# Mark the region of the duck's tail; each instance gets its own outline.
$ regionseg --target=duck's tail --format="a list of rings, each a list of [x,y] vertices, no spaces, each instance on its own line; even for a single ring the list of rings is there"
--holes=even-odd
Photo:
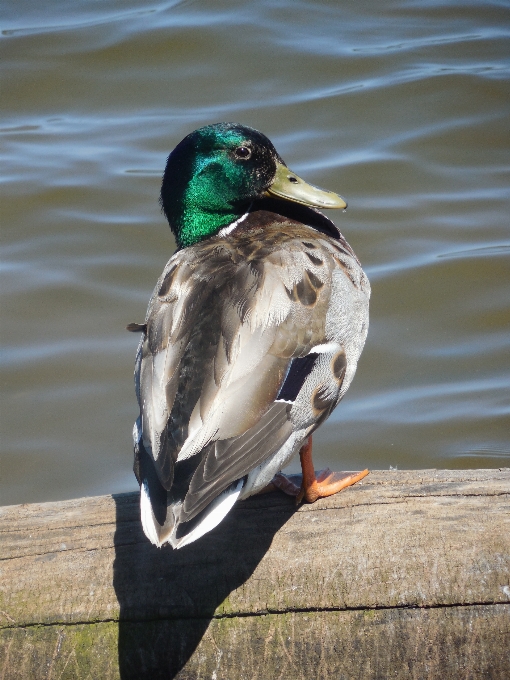
[[[135,453],[134,472],[140,484],[140,503],[142,527],[147,538],[158,547],[168,542],[173,548],[180,548],[195,541],[216,527],[230,511],[238,498],[246,482],[246,477],[233,482],[203,509],[188,521],[181,521],[181,512],[182,500],[176,499],[161,483],[151,460],[143,445],[139,423],[136,422],[133,433]]]
[[[157,520],[150,492],[148,480],[144,479],[141,485],[141,492],[140,501],[142,526],[145,534],[154,545],[161,547],[164,543],[168,543],[174,548],[178,549],[195,541],[216,527],[224,518],[232,508],[239,496],[244,484],[244,479],[239,480],[231,485],[224,491],[190,522],[183,523],[178,521],[180,510],[181,501],[170,503],[166,509],[166,515],[163,525]]]

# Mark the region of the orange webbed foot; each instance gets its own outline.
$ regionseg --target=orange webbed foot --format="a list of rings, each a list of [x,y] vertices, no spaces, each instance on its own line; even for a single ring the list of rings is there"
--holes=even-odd
[[[356,474],[350,474],[339,472],[332,472],[327,468],[316,475],[314,469],[312,458],[312,442],[311,435],[300,451],[300,458],[302,470],[302,481],[299,487],[292,479],[281,473],[277,474],[269,485],[259,493],[278,489],[289,495],[296,497],[296,504],[303,502],[312,503],[319,499],[333,495],[361,480],[369,474],[368,469]]]
[[[345,473],[334,473],[327,469],[323,471],[316,477],[312,459],[312,438],[310,436],[305,444],[301,447],[300,454],[300,458],[303,476],[301,489],[296,499],[298,504],[304,500],[309,503],[313,503],[320,498],[327,497],[337,493],[345,488],[354,484],[365,477],[369,473],[368,469],[356,475],[351,475],[345,476]]]
[[[273,488],[280,490],[288,495],[296,497],[300,494],[301,486],[296,485],[289,477],[281,473],[277,473],[272,480],[271,484]]]
[[[347,475],[341,472],[332,472],[327,468],[318,474],[316,478],[307,485],[303,484],[296,498],[296,503],[300,503],[304,501],[311,504],[320,498],[324,498],[335,494],[361,480],[369,474],[369,470],[367,469],[355,475]]]

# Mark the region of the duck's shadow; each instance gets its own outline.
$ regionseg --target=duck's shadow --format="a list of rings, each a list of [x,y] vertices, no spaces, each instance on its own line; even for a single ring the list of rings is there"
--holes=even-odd
[[[219,605],[224,602],[230,593],[248,580],[269,548],[275,534],[289,519],[295,510],[294,500],[276,492],[239,503],[216,529],[196,542],[179,550],[172,550],[168,545],[158,550],[144,536],[140,525],[137,494],[120,494],[115,496],[116,508],[115,556],[113,581],[120,608],[118,651],[121,680],[147,678],[174,678],[184,666],[198,645]],[[237,613],[229,611],[228,602],[224,607],[225,613]]]

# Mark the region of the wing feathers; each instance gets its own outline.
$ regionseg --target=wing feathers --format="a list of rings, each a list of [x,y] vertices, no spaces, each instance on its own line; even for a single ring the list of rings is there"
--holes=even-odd
[[[290,404],[274,404],[266,414],[249,430],[236,438],[217,441],[200,463],[192,479],[181,510],[180,522],[188,521],[207,506],[216,496],[234,481],[243,477],[252,469],[269,457],[280,448],[292,432],[292,424],[289,417]]]
[[[367,280],[341,238],[335,239],[276,215],[261,221],[260,213],[250,221],[250,216],[226,239],[216,237],[177,252],[166,266],[151,299],[145,324],[135,328],[144,332],[138,353],[136,381],[141,413],[142,447],[161,487],[150,478],[144,490],[152,502],[159,541],[170,540],[173,545],[210,525],[209,511],[217,518],[240,492],[239,481],[282,448],[293,432],[305,430],[327,417],[349,383],[366,333]],[[351,315],[358,313],[345,304],[345,289],[359,288],[358,312],[363,328],[361,342],[352,336]],[[330,357],[312,351],[315,346],[325,347],[336,342]],[[169,510],[164,520],[161,508],[164,491]],[[341,298],[331,309],[333,294]],[[178,526],[190,522],[186,531]],[[226,493],[221,503],[214,500]],[[345,345],[344,355],[337,353]]]
[[[307,377],[312,371],[315,365],[318,353],[311,353],[306,356],[301,358],[295,358],[291,363],[286,378],[279,391],[277,399],[294,402],[303,386]]]

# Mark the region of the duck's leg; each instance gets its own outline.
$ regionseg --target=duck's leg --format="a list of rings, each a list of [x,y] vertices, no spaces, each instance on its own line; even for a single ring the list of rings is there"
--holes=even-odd
[[[316,477],[312,457],[312,437],[310,436],[307,441],[301,448],[299,455],[302,469],[302,483],[300,488],[284,475],[279,474],[272,480],[272,484],[289,495],[294,495],[298,504],[304,500],[310,504],[321,498],[335,494],[347,487],[352,485],[359,481],[369,474],[368,468],[355,475],[346,476],[342,473],[334,473],[327,469],[323,470]]]
[[[300,451],[300,459],[303,476],[301,488],[296,500],[298,504],[304,500],[309,503],[314,503],[317,499],[330,496],[335,494],[347,487],[352,485],[359,481],[369,474],[368,468],[356,475],[340,476],[343,473],[333,473],[328,468],[320,472],[316,478],[313,464],[312,455],[312,437],[310,436],[307,441],[302,447]]]

